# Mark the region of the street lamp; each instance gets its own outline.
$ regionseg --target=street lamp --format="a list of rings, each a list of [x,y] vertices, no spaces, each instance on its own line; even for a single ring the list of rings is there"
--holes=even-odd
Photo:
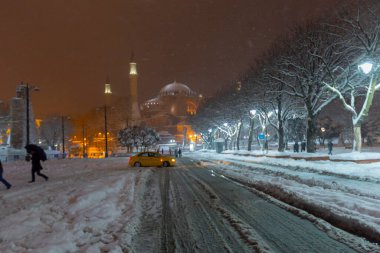
[[[359,65],[358,66],[359,71],[360,71],[365,74],[369,74],[372,70],[373,66],[373,63],[368,61],[365,62]]]
[[[107,132],[108,134],[107,121],[107,106],[105,103],[104,108],[104,122],[105,126],[104,127],[105,143],[105,158],[108,158],[108,139]]]
[[[69,120],[71,118],[69,117],[61,116],[61,121],[62,137],[62,157],[64,160],[65,156],[65,133],[64,122],[65,118]]]
[[[29,145],[30,143],[30,108],[30,104],[29,89],[31,89],[34,91],[39,91],[39,88],[35,86],[29,86],[28,82],[25,86],[26,92],[26,128],[26,145]]]

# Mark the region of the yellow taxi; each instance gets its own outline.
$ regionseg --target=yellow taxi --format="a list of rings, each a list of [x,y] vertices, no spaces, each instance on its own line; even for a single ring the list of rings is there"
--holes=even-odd
[[[166,167],[173,166],[176,164],[176,160],[174,157],[168,156],[164,156],[157,152],[141,152],[129,158],[129,166],[138,167],[144,166],[147,167],[154,167],[161,166]]]

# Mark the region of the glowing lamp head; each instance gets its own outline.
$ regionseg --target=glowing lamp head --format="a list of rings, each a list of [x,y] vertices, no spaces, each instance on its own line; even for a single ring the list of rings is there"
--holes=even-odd
[[[361,72],[365,74],[369,74],[371,72],[373,67],[373,63],[369,62],[365,62],[365,63],[360,64],[358,67]]]
[[[250,110],[250,114],[253,115],[257,114],[256,113],[256,110]]]

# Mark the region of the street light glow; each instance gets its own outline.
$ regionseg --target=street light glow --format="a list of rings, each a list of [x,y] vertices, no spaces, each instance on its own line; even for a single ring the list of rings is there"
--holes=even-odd
[[[253,115],[257,114],[256,113],[256,110],[250,110],[250,114]]]
[[[371,62],[366,62],[364,63],[363,63],[358,66],[359,70],[365,74],[369,74],[372,71],[373,65]]]

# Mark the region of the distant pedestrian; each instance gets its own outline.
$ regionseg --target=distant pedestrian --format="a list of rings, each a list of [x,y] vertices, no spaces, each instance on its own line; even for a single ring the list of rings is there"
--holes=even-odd
[[[172,151],[170,147],[169,150],[169,155],[172,156]]]
[[[7,189],[10,189],[12,185],[6,180],[3,178],[3,166],[1,162],[1,159],[0,161],[0,182],[1,182],[5,185]]]
[[[32,168],[31,167],[32,180],[28,182],[31,183],[35,182],[35,174],[44,178],[46,182],[47,180],[48,182],[48,177],[40,172],[43,169],[41,164],[41,160],[46,160],[46,157],[43,157],[44,153],[46,155],[42,149],[35,145],[31,144],[26,146],[25,147],[26,151],[27,150],[29,157],[31,154]]]
[[[327,145],[328,147],[328,154],[331,155],[332,155],[333,144],[331,140],[330,139]]]
[[[307,151],[306,150],[306,143],[307,142],[303,141],[301,143],[301,152]]]
[[[178,149],[176,149],[174,151],[176,159],[178,156]]]
[[[368,135],[367,138],[367,144],[370,148],[371,147],[373,143],[372,144],[372,139],[370,135]]]
[[[164,153],[164,151],[162,147],[161,152],[163,155]]]
[[[294,152],[299,152],[299,146],[298,142],[295,142],[294,147]]]
[[[180,148],[178,150],[178,156],[181,157],[182,157],[182,152]]]

